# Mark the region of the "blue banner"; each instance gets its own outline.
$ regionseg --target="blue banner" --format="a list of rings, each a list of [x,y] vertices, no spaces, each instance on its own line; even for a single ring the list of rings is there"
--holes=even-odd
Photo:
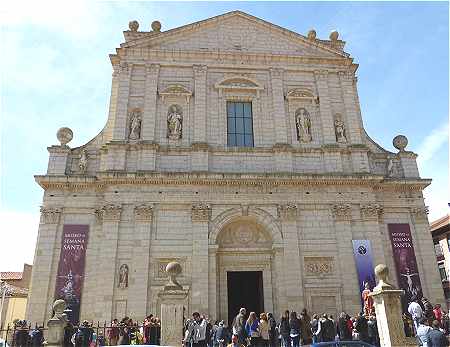
[[[363,302],[362,295],[365,289],[366,283],[369,285],[369,289],[372,291],[376,284],[375,279],[374,269],[372,255],[371,245],[369,240],[352,240],[354,256],[358,275],[359,285],[361,299]]]

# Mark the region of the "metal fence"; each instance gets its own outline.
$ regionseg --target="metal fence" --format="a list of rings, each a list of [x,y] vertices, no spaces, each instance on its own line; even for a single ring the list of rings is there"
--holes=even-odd
[[[132,326],[112,326],[106,322],[102,323],[98,321],[97,323],[91,322],[89,328],[92,329],[93,336],[96,346],[110,345],[111,342],[117,344],[120,334],[127,334],[129,341],[133,340],[137,342],[145,342],[146,344],[159,345],[160,343],[161,330],[160,326],[145,326],[137,322]],[[39,344],[33,344],[32,334],[37,330],[37,326],[33,327],[30,325],[25,326],[9,325],[4,329],[0,329],[0,342],[2,338],[9,346],[31,347]],[[68,325],[65,329],[65,341],[64,346],[73,346],[70,340],[74,334],[78,331],[78,326],[74,326]],[[40,327],[45,341],[48,329],[47,327]],[[138,341],[138,336],[137,331],[142,340]],[[3,347],[1,341],[0,347]],[[110,336],[117,336],[112,338]]]

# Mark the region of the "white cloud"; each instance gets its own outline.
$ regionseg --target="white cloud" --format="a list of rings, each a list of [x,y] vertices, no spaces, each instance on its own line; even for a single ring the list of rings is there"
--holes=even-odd
[[[427,162],[435,155],[448,140],[449,132],[449,126],[448,121],[433,130],[430,134],[426,136],[426,137],[419,147],[417,151],[419,156],[418,161],[419,168],[422,168],[425,164]]]
[[[21,271],[24,263],[33,264],[34,253],[38,230],[40,214],[38,213],[22,212],[20,211],[0,210],[1,232],[1,243],[0,262],[1,266],[0,271]]]

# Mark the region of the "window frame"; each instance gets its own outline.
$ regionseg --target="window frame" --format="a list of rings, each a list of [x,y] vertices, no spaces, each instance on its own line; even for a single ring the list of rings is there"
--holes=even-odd
[[[254,109],[252,100],[236,100],[226,100],[225,104],[226,114],[226,141],[227,147],[251,148],[255,148],[255,142],[254,121],[253,116],[254,114],[253,109]],[[238,116],[236,109],[237,104],[242,107],[242,115]],[[242,120],[242,131],[239,132],[237,122],[238,119]],[[233,131],[230,131],[230,119],[234,119],[234,127]],[[250,133],[247,128],[246,124],[250,118]],[[251,144],[247,144],[247,136],[251,136]],[[249,117],[245,110],[246,109],[245,105],[248,105],[249,109]],[[230,105],[233,105],[233,111],[231,114],[229,111]],[[230,137],[233,137],[233,141],[230,141]],[[238,142],[241,137],[242,142],[240,143]],[[232,117],[229,115],[232,114]]]

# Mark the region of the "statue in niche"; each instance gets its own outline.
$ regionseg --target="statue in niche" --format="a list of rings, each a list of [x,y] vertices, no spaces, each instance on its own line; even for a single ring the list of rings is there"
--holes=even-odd
[[[136,140],[140,139],[141,133],[141,122],[142,122],[140,110],[137,109],[130,112],[130,122],[129,139],[132,140]]]
[[[338,143],[343,143],[347,142],[346,136],[346,132],[344,123],[340,118],[336,118],[334,123],[336,139]]]
[[[124,289],[128,287],[128,277],[129,269],[127,265],[126,264],[122,264],[120,267],[119,272],[119,283],[118,287],[122,289]]]
[[[80,172],[84,174],[86,172],[87,166],[87,151],[84,149],[82,149],[80,156],[79,162],[78,164]]]
[[[173,140],[177,140],[182,138],[182,126],[183,118],[182,114],[181,107],[177,105],[171,105],[169,108],[167,120],[167,136],[168,138]]]
[[[387,175],[388,177],[392,177],[394,173],[394,165],[393,160],[392,158],[388,158],[387,165]]]
[[[301,108],[296,111],[295,115],[295,119],[297,132],[297,139],[301,142],[311,142],[312,138],[311,131],[311,123],[310,116],[307,110],[303,108]]]

